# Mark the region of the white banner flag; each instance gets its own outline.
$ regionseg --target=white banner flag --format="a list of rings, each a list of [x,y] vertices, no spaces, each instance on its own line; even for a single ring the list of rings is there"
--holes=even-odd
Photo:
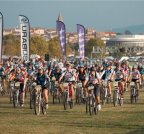
[[[29,56],[30,58],[29,54],[29,50],[30,38],[30,27],[29,20],[26,16],[20,15],[19,16],[20,23],[21,35],[21,56],[22,60],[29,61]]]
[[[1,12],[0,13],[0,62],[2,62],[2,51],[3,37],[3,16]]]

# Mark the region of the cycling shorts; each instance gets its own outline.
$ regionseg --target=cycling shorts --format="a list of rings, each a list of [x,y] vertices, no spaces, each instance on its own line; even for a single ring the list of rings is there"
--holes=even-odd
[[[136,82],[140,79],[132,79],[132,82]]]

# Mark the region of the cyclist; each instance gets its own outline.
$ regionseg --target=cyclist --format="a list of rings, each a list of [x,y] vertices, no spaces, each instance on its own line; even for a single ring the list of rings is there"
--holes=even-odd
[[[25,90],[24,85],[24,81],[26,77],[22,70],[20,69],[22,68],[17,67],[16,70],[15,81],[21,82],[20,83],[20,95],[21,101],[20,99],[21,103],[20,101],[22,107],[24,104]]]
[[[84,83],[86,79],[87,73],[86,68],[85,70],[83,65],[80,65],[78,69],[78,81],[81,81],[84,89],[84,95],[87,96],[87,86],[88,85],[84,86]]]
[[[121,64],[121,69],[123,70],[124,74],[124,85],[125,89],[123,90],[127,91],[128,83],[127,85],[128,79],[129,74],[130,76],[130,69],[128,63],[129,62],[123,61]]]
[[[91,67],[90,69],[90,73],[86,78],[85,84],[84,84],[85,86],[88,82],[88,85],[91,85],[91,83],[94,87],[94,94],[96,98],[97,106],[98,110],[101,110],[100,99],[100,85],[99,87],[100,83],[100,80],[98,75],[97,75],[95,67]]]
[[[140,64],[139,63],[139,68],[138,68],[141,75],[141,84],[143,84],[144,80],[144,65]]]
[[[4,68],[2,63],[0,63],[0,77],[2,84],[3,88],[4,87],[5,81],[5,68]]]
[[[51,81],[51,91],[55,90],[54,89],[55,80],[56,81],[58,81],[62,74],[62,71],[60,67],[58,66],[60,65],[56,66],[55,71],[54,69],[50,75]],[[59,87],[60,92],[61,92],[61,88]]]
[[[74,83],[73,83],[75,80],[76,75],[74,73],[71,68],[72,65],[68,62],[66,64],[66,70],[64,71],[59,79],[59,82],[63,81],[62,80],[67,83],[69,83],[69,87],[70,91],[69,89],[70,93],[69,92],[70,98],[71,96],[74,100],[75,91],[74,93]]]
[[[132,73],[131,71],[129,78],[127,79],[130,80],[130,78],[132,82],[135,82],[137,88],[137,92],[138,94],[136,95],[139,95],[139,83],[141,78],[140,73],[137,67],[137,65],[134,65],[132,69]]]
[[[108,64],[106,64],[106,68],[104,70],[101,75],[101,79],[105,81],[107,81],[108,95],[109,96],[111,96],[111,84],[110,83],[112,79],[113,70],[112,70],[110,65]]]
[[[48,78],[45,73],[43,68],[41,67],[38,68],[38,74],[37,72],[36,78],[37,84],[42,86],[42,97],[44,97],[46,105],[46,109],[48,109],[48,93],[49,95],[48,87],[49,85]]]
[[[118,64],[117,62],[116,67],[114,70],[112,77],[116,76],[115,77],[115,81],[119,82],[118,83],[118,85],[123,99],[124,87],[124,82],[123,84],[124,76],[124,72],[121,68],[119,62]]]

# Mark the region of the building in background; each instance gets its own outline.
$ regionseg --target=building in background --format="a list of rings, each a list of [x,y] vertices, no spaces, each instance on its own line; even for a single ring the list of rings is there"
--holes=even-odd
[[[108,38],[110,39],[108,41],[107,39],[106,46],[115,48],[116,47],[120,48],[124,48],[126,52],[135,53],[141,53],[139,52],[143,53],[144,51],[144,35],[118,35],[115,37]]]

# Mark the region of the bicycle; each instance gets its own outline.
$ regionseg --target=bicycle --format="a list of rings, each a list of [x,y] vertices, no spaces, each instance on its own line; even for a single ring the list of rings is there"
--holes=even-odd
[[[101,93],[101,97],[102,103],[104,106],[107,101],[107,103],[111,102],[111,96],[108,96],[108,90],[107,85],[107,81],[102,81]]]
[[[134,103],[136,103],[138,99],[138,92],[136,87],[136,83],[135,82],[131,82],[130,85],[131,93],[130,91],[130,96],[131,104]]]
[[[2,96],[5,94],[4,88],[3,87],[2,78],[0,76],[0,92]]]
[[[61,94],[59,90],[59,85],[58,81],[55,81],[54,84],[53,97],[53,105],[55,102],[55,100],[59,100],[58,101],[60,105],[61,99]]]
[[[95,116],[98,112],[98,110],[95,97],[94,92],[94,87],[95,86],[91,85],[89,86],[88,87],[88,97],[86,99],[86,113],[90,112],[89,113],[91,117],[92,114],[95,114]]]
[[[20,95],[20,82],[13,82],[15,83],[11,83],[11,87],[15,87],[10,89],[12,89],[12,94],[13,106],[14,108],[18,107],[19,104],[21,107],[21,102],[20,98],[21,100]]]
[[[30,109],[33,109],[34,108],[35,96],[35,87],[37,84],[31,80],[30,82],[29,80],[29,86],[30,100]]]
[[[35,86],[34,97],[35,95],[34,104],[35,113],[36,115],[40,115],[41,109],[43,114],[46,115],[47,112],[46,105],[45,101],[42,95],[41,96],[41,92],[42,88],[41,85],[37,85]]]
[[[84,91],[82,83],[81,84],[80,82],[76,84],[76,103],[79,104],[81,103],[79,102],[84,102],[84,93],[83,89]]]
[[[71,110],[72,109],[74,105],[74,103],[72,97],[69,96],[70,93],[69,88],[69,84],[71,83],[63,83],[62,86],[63,86],[62,97],[63,102],[64,110],[67,110],[67,106],[68,102]]]
[[[119,86],[119,82],[114,82],[114,88],[113,99],[113,103],[114,107],[118,105],[118,102],[121,107],[123,104],[123,98],[121,94],[121,92]]]
[[[10,96],[9,94],[10,104],[14,103],[13,102],[13,99],[12,92],[14,89],[14,81],[10,81],[9,85],[10,89]]]

